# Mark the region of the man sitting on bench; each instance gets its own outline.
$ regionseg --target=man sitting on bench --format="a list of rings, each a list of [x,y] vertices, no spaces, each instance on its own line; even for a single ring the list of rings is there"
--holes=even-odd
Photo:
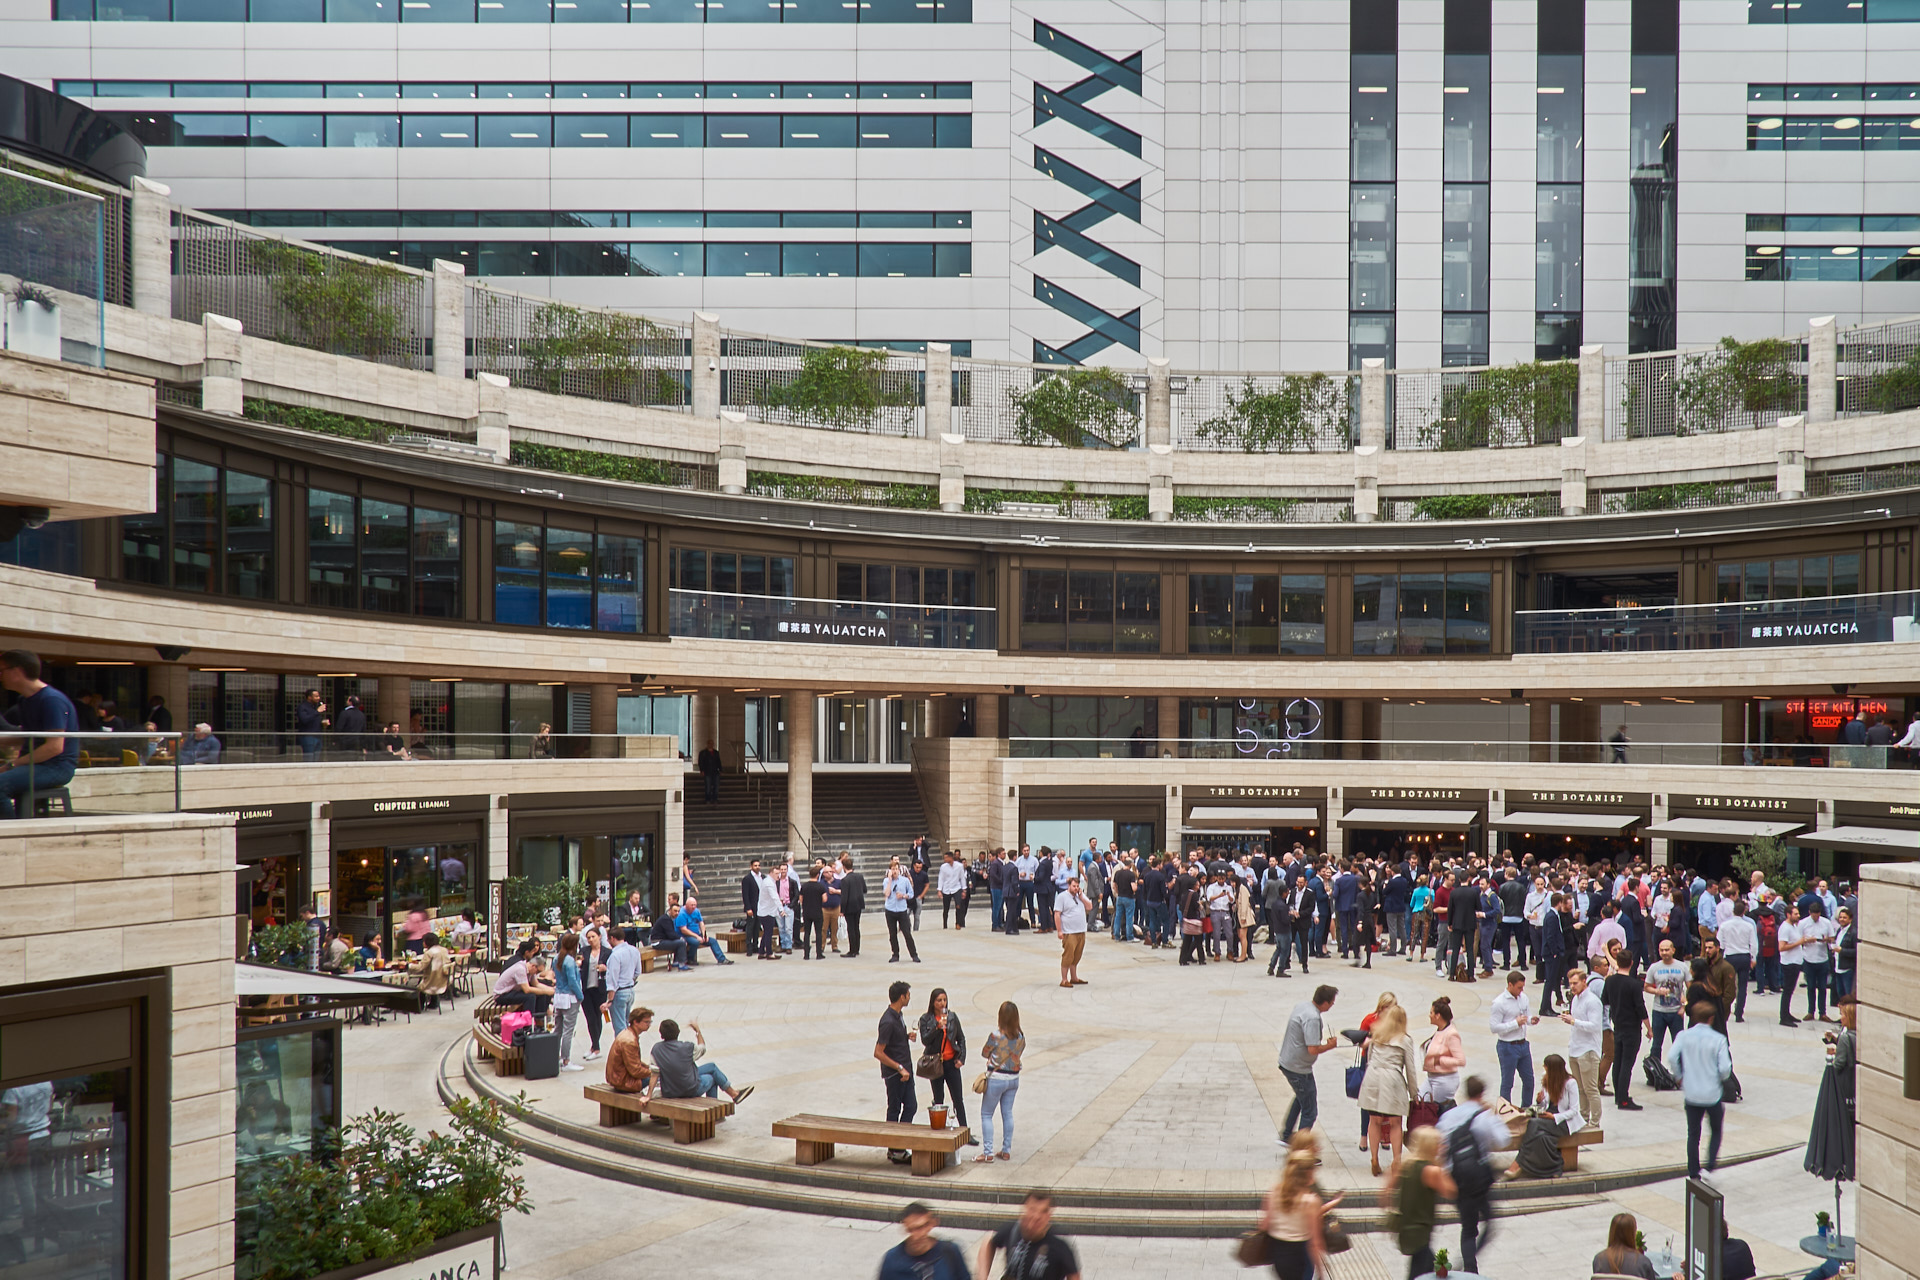
[[[537,1019],[544,1017],[554,991],[551,984],[539,980],[539,960],[536,954],[537,943],[529,939],[519,944],[515,954],[515,960],[504,969],[495,983],[493,994],[501,1005],[527,1010]]]
[[[660,1024],[660,1042],[654,1047],[653,1058],[658,1077],[656,1088],[663,1098],[717,1097],[722,1091],[737,1104],[753,1092],[753,1086],[735,1089],[715,1063],[698,1061],[706,1052],[704,1037],[696,1020],[689,1025],[696,1035],[697,1045],[689,1045],[679,1039],[680,1026],[670,1018]]]
[[[703,945],[711,948],[716,961],[723,966],[733,964],[723,952],[720,942],[705,930],[703,918],[698,906],[698,899],[690,893],[685,904],[675,919],[680,938],[688,948],[688,964],[698,963],[698,953]]]
[[[689,969],[689,945],[679,934],[678,914],[678,894],[669,894],[667,906],[655,915],[650,928],[648,942],[649,948],[666,954],[670,968],[682,971]]]
[[[643,1099],[650,1095],[653,1084],[653,1074],[640,1050],[639,1038],[651,1025],[654,1011],[643,1007],[633,1011],[626,1025],[613,1040],[605,1065],[605,1082],[608,1087],[622,1093],[641,1095]]]

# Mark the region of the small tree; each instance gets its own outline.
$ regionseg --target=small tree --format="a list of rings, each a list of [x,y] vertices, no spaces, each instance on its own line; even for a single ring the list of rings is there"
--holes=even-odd
[[[1277,390],[1261,392],[1251,378],[1245,378],[1238,394],[1228,390],[1226,411],[1199,424],[1200,435],[1232,443],[1244,452],[1310,451],[1323,444],[1342,448],[1349,436],[1350,380],[1321,373],[1284,375]]]
[[[1675,381],[1676,434],[1726,430],[1730,419],[1740,415],[1792,414],[1805,408],[1805,383],[1796,365],[1800,355],[1799,343],[1773,337],[1743,344],[1728,336],[1715,351],[1682,357]]]
[[[785,381],[770,381],[760,389],[759,402],[767,407],[785,409],[803,419],[838,429],[857,429],[869,426],[889,408],[912,408],[917,402],[917,393],[908,376],[888,370],[889,351],[837,346],[805,349],[798,374]]]
[[[1575,362],[1535,362],[1480,370],[1443,385],[1439,417],[1423,433],[1427,443],[1442,450],[1551,444],[1574,432],[1577,420],[1578,366]]]
[[[1867,379],[1868,384],[1866,406],[1876,412],[1887,413],[1920,407],[1920,349],[1915,349],[1904,362],[1871,375]]]
[[[549,302],[535,312],[526,338],[519,343],[522,376],[515,381],[544,391],[620,403],[677,403],[678,381],[664,369],[650,365],[648,360],[677,355],[678,338],[644,317],[611,311],[590,310]]]
[[[1135,396],[1123,374],[1110,368],[1078,368],[1045,375],[1028,388],[1007,391],[1015,413],[1016,434],[1022,444],[1035,445],[1054,443],[1071,448],[1123,448],[1133,441],[1139,422]]]
[[[1738,846],[1731,858],[1731,865],[1745,883],[1750,880],[1753,871],[1761,872],[1763,880],[1778,893],[1791,897],[1803,887],[1804,878],[1785,872],[1788,855],[1786,847],[1776,836],[1758,836],[1751,843]]]

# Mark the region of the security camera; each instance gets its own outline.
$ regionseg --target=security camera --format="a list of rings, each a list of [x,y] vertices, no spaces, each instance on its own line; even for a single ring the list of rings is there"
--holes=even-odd
[[[50,520],[50,510],[44,507],[6,506],[0,508],[0,541],[11,541],[24,529],[40,529]]]
[[[192,651],[189,647],[173,645],[156,645],[154,651],[166,662],[177,662]]]

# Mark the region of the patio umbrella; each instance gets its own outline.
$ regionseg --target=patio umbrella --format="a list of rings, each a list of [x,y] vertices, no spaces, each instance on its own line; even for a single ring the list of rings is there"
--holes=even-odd
[[[1804,1159],[1804,1168],[1816,1176],[1833,1182],[1835,1191],[1834,1232],[1836,1240],[1842,1235],[1840,1214],[1841,1182],[1855,1179],[1855,1079],[1854,1062],[1855,1036],[1851,1030],[1842,1030],[1837,1037],[1833,1061],[1826,1066],[1819,1086],[1814,1114]]]

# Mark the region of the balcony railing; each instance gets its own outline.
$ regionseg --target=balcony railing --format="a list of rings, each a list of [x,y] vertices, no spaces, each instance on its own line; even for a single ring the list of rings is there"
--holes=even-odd
[[[1610,741],[1530,741],[1523,739],[1359,739],[1263,737],[1249,732],[1232,738],[1098,737],[1013,737],[1006,740],[1009,758],[1266,760],[1280,763],[1308,761],[1425,762],[1514,764],[1803,767],[1920,770],[1920,751],[1883,746],[1808,743],[1632,741],[1617,745]]]
[[[1514,646],[1516,653],[1642,652],[1731,648],[1794,648],[1837,643],[1880,643],[1920,640],[1915,620],[1920,594],[1909,591],[1705,605],[1681,605],[1635,608],[1515,611]]]
[[[994,608],[840,601],[825,599],[740,594],[672,589],[669,594],[669,634],[675,637],[759,641],[781,641],[837,645],[955,649],[993,649],[997,645]]]

